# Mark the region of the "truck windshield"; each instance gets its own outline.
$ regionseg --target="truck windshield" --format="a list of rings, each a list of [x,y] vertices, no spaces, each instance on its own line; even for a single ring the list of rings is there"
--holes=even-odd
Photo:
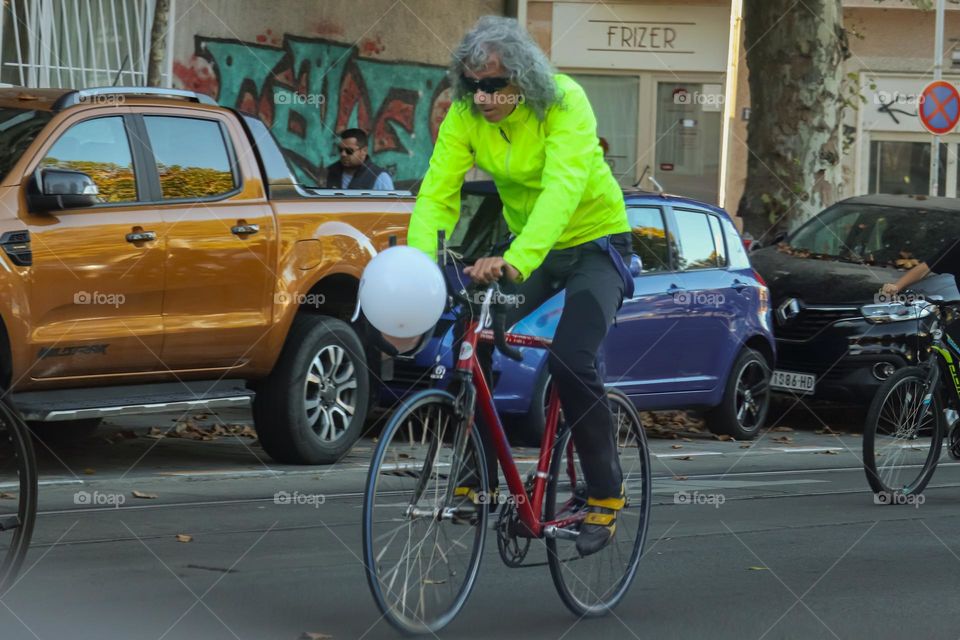
[[[16,108],[0,107],[0,179],[5,178],[8,173],[28,147],[53,116],[50,112]]]

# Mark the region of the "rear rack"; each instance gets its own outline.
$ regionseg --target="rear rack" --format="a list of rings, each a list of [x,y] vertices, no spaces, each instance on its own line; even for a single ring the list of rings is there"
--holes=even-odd
[[[52,106],[52,111],[59,111],[86,102],[99,102],[110,96],[148,96],[177,98],[217,107],[216,101],[210,96],[192,91],[157,87],[96,87],[78,90],[74,90],[64,94],[57,99]]]

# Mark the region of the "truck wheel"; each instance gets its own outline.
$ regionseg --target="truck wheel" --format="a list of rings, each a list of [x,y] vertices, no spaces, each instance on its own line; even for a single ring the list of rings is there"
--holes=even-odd
[[[338,461],[352,446],[361,434],[368,408],[369,378],[363,345],[351,327],[341,320],[323,316],[301,315],[295,318],[281,354],[271,374],[257,387],[253,410],[255,426],[261,444],[266,452],[277,462],[295,464],[330,464]]]
[[[32,435],[38,439],[48,444],[55,445],[71,444],[85,439],[94,435],[102,422],[102,418],[90,418],[68,421],[44,422],[26,422]]]
[[[729,435],[738,440],[750,440],[755,438],[765,422],[770,403],[770,386],[771,370],[764,357],[758,351],[745,347],[735,361],[727,380],[723,398],[720,404],[707,412],[706,419],[707,426],[712,433],[720,435]]]

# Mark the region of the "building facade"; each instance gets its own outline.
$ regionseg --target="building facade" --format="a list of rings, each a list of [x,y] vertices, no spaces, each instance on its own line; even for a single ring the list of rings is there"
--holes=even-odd
[[[483,14],[514,15],[524,23],[558,69],[575,77],[591,97],[610,165],[622,185],[656,186],[736,210],[745,182],[750,105],[740,0],[324,0],[172,0],[163,77],[167,85],[209,93],[223,103],[260,116],[269,124],[303,179],[317,176],[335,158],[335,132],[355,125],[370,132],[373,159],[390,170],[401,187],[413,184],[425,171],[437,129],[450,101],[444,69],[461,35]],[[844,16],[853,55],[844,63],[848,80],[859,88],[858,108],[847,111],[843,150],[843,196],[867,193],[928,193],[930,136],[920,128],[916,113],[919,90],[932,78],[934,13],[916,9],[909,0],[844,0]],[[145,81],[155,0],[6,0],[0,15],[0,83],[30,86],[142,85]],[[940,194],[956,197],[960,183],[957,158],[960,133],[942,137]],[[960,7],[951,4],[947,11],[945,79],[958,83],[960,76],[949,67],[950,52],[960,37]]]

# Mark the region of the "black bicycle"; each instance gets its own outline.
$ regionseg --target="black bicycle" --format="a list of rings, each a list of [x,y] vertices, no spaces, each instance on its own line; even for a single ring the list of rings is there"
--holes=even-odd
[[[0,597],[6,594],[15,582],[29,547],[36,519],[38,486],[38,473],[36,460],[29,429],[8,399],[4,398],[0,402]]]
[[[952,457],[960,459],[960,433],[955,419],[948,426],[946,415],[956,416],[960,404],[960,346],[943,328],[958,318],[958,302],[935,299],[899,304],[873,305],[870,310],[876,314],[870,319],[876,322],[910,319],[920,320],[922,334],[929,336],[929,343],[924,350],[930,356],[919,364],[898,370],[881,385],[869,408],[863,435],[863,461],[868,483],[881,502],[904,503],[911,496],[919,495],[930,481],[942,453],[944,438],[948,436],[948,449]]]

